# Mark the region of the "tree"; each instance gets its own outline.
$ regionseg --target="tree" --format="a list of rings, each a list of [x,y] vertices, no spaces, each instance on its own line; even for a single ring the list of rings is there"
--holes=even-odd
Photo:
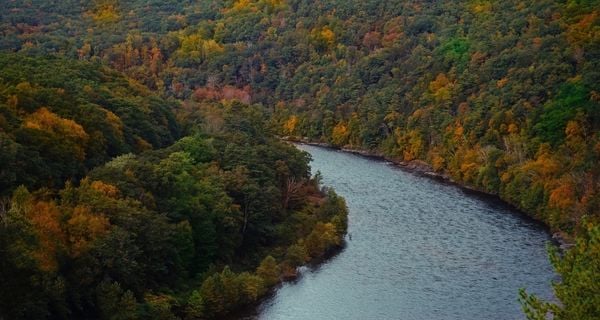
[[[308,254],[305,247],[302,243],[291,245],[286,252],[285,261],[294,267],[300,266],[307,262],[308,258]]]
[[[110,224],[107,218],[101,215],[92,214],[90,207],[79,205],[74,208],[72,216],[69,219],[65,227],[69,243],[70,255],[74,257],[80,256],[91,248],[95,240],[105,234],[110,229]]]
[[[256,270],[256,274],[264,280],[266,286],[270,287],[280,282],[280,268],[277,263],[277,261],[273,257],[269,255],[264,259]]]
[[[148,308],[148,319],[165,320],[176,320],[179,318],[173,313],[173,309],[176,304],[175,300],[172,296],[164,294],[160,294],[156,295],[152,294],[146,294],[145,299],[146,304]]]
[[[600,226],[589,225],[585,233],[578,237],[575,246],[562,255],[554,248],[550,247],[550,259],[555,269],[561,275],[561,280],[553,284],[555,295],[560,301],[560,305],[543,301],[533,295],[528,295],[523,288],[520,292],[520,301],[528,318],[532,320],[545,320],[550,313],[555,320],[589,320],[596,319],[600,312]]]
[[[337,234],[335,226],[331,223],[324,223],[320,222],[316,224],[314,229],[306,239],[305,243],[307,251],[311,257],[315,258],[319,258],[326,254],[328,250],[336,246],[341,244],[341,240],[338,234]]]
[[[240,284],[241,288],[241,304],[248,304],[256,302],[261,297],[266,293],[268,287],[262,277],[257,275],[251,274],[247,272],[244,272],[238,275],[238,280]]]
[[[194,290],[190,296],[189,296],[185,310],[185,319],[203,319],[205,311],[204,300],[202,296],[198,290]]]
[[[101,318],[108,320],[124,320],[137,319],[137,302],[131,291],[124,291],[118,282],[112,282],[103,281],[96,289],[97,300]]]
[[[337,146],[342,146],[346,144],[348,140],[350,133],[348,127],[344,121],[340,121],[333,129],[332,133],[331,134],[332,143]]]

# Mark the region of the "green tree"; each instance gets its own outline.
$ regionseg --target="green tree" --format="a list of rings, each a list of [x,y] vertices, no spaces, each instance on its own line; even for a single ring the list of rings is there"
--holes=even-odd
[[[527,318],[533,320],[542,320],[547,319],[548,314],[552,314],[554,320],[590,320],[597,319],[600,314],[600,226],[589,226],[585,233],[578,237],[575,246],[562,255],[553,247],[550,251],[550,259],[555,269],[561,277],[560,281],[553,284],[555,295],[561,301],[557,304],[543,301],[533,295],[528,295],[523,288],[520,292],[520,300]]]
[[[137,302],[131,291],[123,291],[119,283],[103,281],[96,289],[97,301],[100,314],[102,319],[113,320],[122,320],[137,319]]]
[[[204,300],[202,296],[198,290],[194,290],[189,297],[185,309],[185,319],[204,319],[205,309]]]
[[[265,284],[269,287],[279,283],[281,270],[277,262],[273,257],[269,255],[262,261],[256,270],[256,274],[264,280]]]
[[[204,300],[201,295],[199,291],[194,290],[188,299],[187,304],[185,308],[185,319],[203,319],[204,317],[205,309],[204,304]]]

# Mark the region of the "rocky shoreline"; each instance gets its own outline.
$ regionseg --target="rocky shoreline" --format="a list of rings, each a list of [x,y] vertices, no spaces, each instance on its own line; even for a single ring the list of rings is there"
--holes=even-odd
[[[467,186],[456,181],[446,174],[435,172],[431,165],[421,160],[416,160],[406,161],[396,158],[387,156],[378,151],[372,151],[363,149],[347,147],[337,147],[327,143],[313,141],[307,138],[301,138],[285,136],[279,138],[289,143],[296,143],[314,146],[351,153],[365,157],[389,162],[400,168],[414,173],[432,178],[443,182],[455,185],[463,189],[483,195],[493,197],[515,208],[515,210],[522,211],[502,199],[496,194],[492,194]],[[560,231],[556,232],[548,230],[554,243],[559,247],[561,251],[565,251],[574,246],[572,239],[566,234]],[[536,219],[523,212],[523,214],[539,222],[547,227],[543,221]]]

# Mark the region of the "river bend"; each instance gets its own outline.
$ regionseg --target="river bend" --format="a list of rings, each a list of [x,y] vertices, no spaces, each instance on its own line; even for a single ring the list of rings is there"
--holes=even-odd
[[[478,196],[457,187],[404,171],[388,163],[342,152],[306,145],[298,145],[313,156],[312,171],[321,171],[324,185],[331,186],[346,199],[349,209],[349,226],[346,249],[314,270],[306,268],[298,281],[285,284],[259,307],[257,318],[270,320],[317,319],[399,319],[407,320],[478,319],[524,319],[518,301],[518,289],[522,287],[545,298],[552,298],[550,283],[556,278],[547,259],[546,244],[550,239],[546,231],[539,225],[502,203]]]

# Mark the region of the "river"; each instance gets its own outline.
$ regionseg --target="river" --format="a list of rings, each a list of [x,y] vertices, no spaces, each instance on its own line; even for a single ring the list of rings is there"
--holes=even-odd
[[[349,227],[346,247],[337,255],[315,268],[304,268],[302,275],[297,281],[286,283],[259,306],[256,318],[269,320],[316,319],[400,319],[406,320],[475,319],[524,319],[518,300],[518,289],[522,287],[547,299],[552,298],[551,281],[557,279],[547,258],[546,245],[551,239],[544,228],[503,203],[465,191],[458,187],[402,170],[388,163],[333,150],[305,145],[298,145],[313,156],[312,171],[321,171],[324,185],[332,187],[346,199],[349,209]]]

